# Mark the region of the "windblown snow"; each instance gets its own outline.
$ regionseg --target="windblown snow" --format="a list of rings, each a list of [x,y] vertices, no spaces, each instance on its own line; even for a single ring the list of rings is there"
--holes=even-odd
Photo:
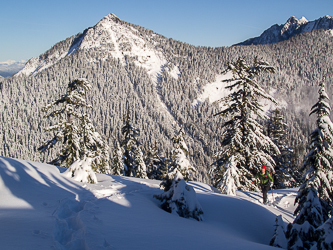
[[[282,215],[284,221],[289,222],[293,221],[294,201],[297,190],[276,190],[269,194],[271,205],[267,206],[262,204],[262,198],[260,193],[248,192],[237,192],[237,196],[233,197],[214,192],[209,185],[197,182],[191,182],[187,184],[193,187],[204,212],[202,221],[187,219],[166,212],[159,207],[159,201],[152,196],[156,194],[160,194],[164,191],[159,187],[160,181],[127,177],[97,174],[98,184],[85,184],[66,177],[65,169],[45,164],[3,157],[0,157],[0,236],[1,248],[6,250],[17,249],[35,250],[56,249],[211,249],[218,249],[222,247],[226,249],[272,249],[268,245],[274,231],[274,224],[277,215]]]

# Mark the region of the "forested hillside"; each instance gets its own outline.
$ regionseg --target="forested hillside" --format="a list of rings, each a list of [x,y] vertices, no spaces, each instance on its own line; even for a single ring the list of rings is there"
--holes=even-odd
[[[325,77],[328,95],[332,98],[333,62],[333,33],[323,30],[318,30],[298,35],[288,40],[276,44],[226,47],[217,48],[197,47],[158,35],[150,30],[118,20],[120,25],[141,39],[157,53],[162,53],[165,60],[154,76],[144,65],[140,66],[138,57],[125,55],[117,57],[112,55],[113,47],[108,45],[103,47],[78,47],[87,31],[62,41],[35,60],[44,61],[44,65],[32,74],[22,74],[6,79],[0,78],[1,105],[0,155],[28,160],[47,161],[55,154],[55,150],[44,155],[36,150],[49,135],[42,129],[52,124],[51,120],[44,119],[41,108],[65,93],[68,82],[77,78],[86,78],[94,87],[86,96],[87,100],[93,107],[89,114],[98,132],[102,134],[109,143],[111,158],[114,138],[121,138],[121,129],[127,105],[132,109],[132,123],[141,130],[140,140],[144,151],[156,142],[161,155],[168,156],[172,148],[172,138],[182,124],[185,132],[185,140],[189,150],[189,158],[193,165],[199,170],[196,174],[196,179],[210,184],[209,169],[214,160],[213,156],[220,146],[222,117],[212,115],[218,112],[219,107],[207,101],[192,105],[206,85],[212,82],[225,71],[227,62],[234,61],[239,57],[244,57],[246,61],[252,61],[256,55],[276,68],[276,74],[263,75],[258,81],[267,92],[271,92],[276,99],[287,103],[281,111],[288,125],[287,134],[287,142],[295,150],[294,161],[298,167],[302,162],[309,133],[314,126],[313,122],[308,115],[317,98],[318,83]],[[126,42],[122,42],[122,51],[132,51]]]

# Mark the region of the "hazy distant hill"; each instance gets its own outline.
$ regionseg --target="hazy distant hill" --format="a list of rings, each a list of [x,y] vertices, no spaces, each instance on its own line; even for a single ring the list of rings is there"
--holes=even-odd
[[[0,76],[7,77],[9,77],[18,72],[24,68],[25,64],[26,61],[21,61],[17,62],[12,60],[11,60],[4,62],[0,62]]]
[[[325,30],[315,30],[297,35],[282,42],[266,45],[238,46],[215,48],[197,47],[165,37],[145,28],[122,21],[113,14],[109,14],[94,26],[57,44],[40,56],[30,59],[22,70],[14,77],[0,81],[0,117],[3,128],[0,132],[0,155],[33,160],[43,160],[50,159],[50,155],[41,156],[36,150],[42,140],[50,137],[42,129],[51,122],[44,119],[40,109],[48,103],[65,93],[68,82],[76,78],[86,78],[93,84],[93,90],[87,94],[88,102],[94,107],[90,115],[98,131],[104,135],[112,149],[113,137],[121,137],[120,132],[127,104],[133,109],[133,124],[141,130],[140,138],[145,149],[156,142],[162,155],[167,157],[172,147],[171,139],[182,123],[186,133],[185,139],[189,149],[189,158],[198,170],[197,177],[199,181],[210,182],[208,171],[215,151],[220,147],[222,118],[212,116],[220,109],[207,99],[207,86],[221,79],[227,62],[235,60],[241,56],[250,61],[257,55],[267,61],[276,68],[277,73],[273,75],[265,75],[259,80],[263,87],[283,103],[283,113],[288,124],[288,141],[295,151],[294,161],[298,163],[302,161],[308,134],[314,125],[309,119],[308,115],[311,107],[317,99],[318,82],[326,75],[327,92],[332,96],[333,42],[332,32]]]

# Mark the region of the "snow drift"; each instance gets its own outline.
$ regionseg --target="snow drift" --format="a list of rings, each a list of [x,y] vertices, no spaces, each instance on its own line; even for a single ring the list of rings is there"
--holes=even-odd
[[[284,222],[291,222],[293,218],[292,213],[294,209],[292,205],[297,190],[280,190],[274,191],[274,198],[269,194],[272,203],[269,207],[262,204],[261,194],[248,192],[237,192],[236,198],[217,193],[208,185],[197,182],[186,183],[193,187],[204,212],[203,221],[182,218],[175,214],[168,213],[160,208],[160,202],[152,197],[164,192],[159,186],[160,181],[126,177],[97,174],[98,184],[88,184],[75,181],[65,176],[65,169],[50,165],[28,161],[0,157],[0,240],[2,249],[95,249],[243,249],[272,249],[268,245],[274,233],[275,220],[277,215],[282,215]]]

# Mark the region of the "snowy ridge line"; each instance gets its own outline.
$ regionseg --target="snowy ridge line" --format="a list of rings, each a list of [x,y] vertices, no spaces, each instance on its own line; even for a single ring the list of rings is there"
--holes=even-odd
[[[243,42],[234,45],[237,45],[266,44],[277,43],[283,41],[302,33],[309,32],[315,30],[321,29],[328,30],[332,30],[333,26],[333,17],[328,15],[320,18],[313,21],[309,21],[304,17],[297,19],[296,17],[292,16],[287,20],[285,24],[279,25],[275,24],[263,32],[259,37],[251,38]]]
[[[44,59],[40,59],[43,57],[41,56],[37,57],[33,57],[27,61],[24,67],[19,72],[15,74],[15,76],[26,75],[34,75],[41,71],[46,69],[52,66],[57,63],[64,58],[73,54],[77,52],[80,48],[82,42],[84,38],[84,34],[77,35],[70,43],[68,49],[60,49],[49,55]],[[67,38],[66,41],[70,39],[72,38]]]

